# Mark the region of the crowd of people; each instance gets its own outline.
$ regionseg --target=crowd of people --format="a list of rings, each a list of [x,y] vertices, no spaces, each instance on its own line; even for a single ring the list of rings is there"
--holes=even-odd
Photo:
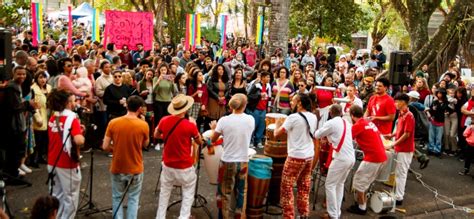
[[[118,48],[112,43],[104,45],[76,35],[73,48],[68,48],[64,40],[46,40],[36,47],[32,45],[31,33],[25,32],[23,40],[13,40],[13,64],[12,79],[2,82],[0,134],[7,140],[1,143],[5,156],[3,171],[9,175],[7,184],[23,184],[15,178],[31,173],[31,168],[47,163],[49,171],[53,171],[55,184],[51,187],[53,196],[59,199],[58,218],[73,218],[77,211],[81,179],[79,145],[106,150],[112,159],[110,171],[113,209],[118,218],[122,218],[121,196],[128,190],[127,218],[136,218],[143,179],[143,150],[150,148],[162,151],[161,188],[157,214],[157,218],[165,218],[168,201],[173,185],[181,185],[183,196],[180,218],[188,218],[194,198],[196,179],[192,149],[193,144],[211,145],[222,136],[224,152],[221,159],[217,192],[217,204],[224,218],[245,216],[248,166],[247,147],[259,149],[265,146],[266,114],[271,112],[289,115],[286,120],[277,120],[274,135],[288,134],[288,156],[283,169],[280,204],[285,218],[294,218],[293,184],[297,182],[298,195],[297,208],[302,219],[309,216],[309,194],[315,153],[313,139],[333,152],[328,161],[319,159],[320,165],[327,165],[326,194],[328,215],[332,218],[340,218],[344,183],[355,163],[355,148],[361,149],[365,156],[354,176],[353,185],[357,195],[356,202],[348,211],[359,214],[367,213],[367,199],[365,194],[387,159],[385,151],[393,148],[397,154],[396,195],[397,206],[402,204],[407,175],[415,150],[415,140],[427,143],[427,153],[436,156],[457,156],[466,163],[459,175],[468,175],[474,154],[471,118],[474,114],[474,91],[461,79],[458,66],[454,61],[437,82],[429,87],[427,79],[434,76],[426,66],[414,72],[412,78],[404,84],[391,85],[385,68],[386,58],[380,45],[376,45],[372,54],[359,54],[354,50],[347,54],[338,54],[334,47],[312,49],[308,42],[289,40],[289,54],[284,57],[279,49],[265,59],[251,42],[229,42],[225,51],[206,40],[192,51],[183,49],[183,39],[177,46],[167,35],[163,43],[155,42],[151,50],[144,50],[142,44],[132,45],[138,49],[131,51],[128,44]],[[233,191],[237,191],[235,208],[231,209],[230,201]],[[427,134],[417,133],[418,123],[426,125]],[[213,135],[206,140],[199,134],[211,129]]]

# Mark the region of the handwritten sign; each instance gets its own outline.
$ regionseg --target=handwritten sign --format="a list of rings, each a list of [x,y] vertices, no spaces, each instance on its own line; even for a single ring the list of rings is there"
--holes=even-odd
[[[128,49],[137,50],[136,43],[142,43],[145,50],[152,50],[153,34],[153,14],[150,12],[136,12],[116,11],[108,10],[105,12],[106,20],[106,25],[105,25],[107,36],[107,42],[115,44],[116,48],[121,49],[125,44],[130,48]]]

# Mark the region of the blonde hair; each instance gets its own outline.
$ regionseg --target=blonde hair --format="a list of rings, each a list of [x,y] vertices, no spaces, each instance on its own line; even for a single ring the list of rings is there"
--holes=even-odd
[[[243,94],[240,93],[233,95],[229,102],[229,107],[234,110],[242,110],[246,107],[247,103],[247,97]]]

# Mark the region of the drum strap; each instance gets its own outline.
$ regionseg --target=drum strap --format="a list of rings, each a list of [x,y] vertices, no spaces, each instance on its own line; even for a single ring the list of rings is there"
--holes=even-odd
[[[346,132],[346,123],[344,119],[342,119],[343,123],[343,131],[341,139],[336,149],[335,148],[336,152],[339,152],[340,151],[345,138]]]
[[[308,130],[308,132],[311,138],[314,139],[314,137],[311,131],[311,128],[308,121],[306,117],[302,112],[298,112],[299,115],[302,116],[306,123]]]
[[[165,137],[163,141],[163,144],[165,147],[168,139],[171,135],[175,129],[179,124],[183,119],[184,121],[184,118],[181,118],[171,129],[167,136]]]

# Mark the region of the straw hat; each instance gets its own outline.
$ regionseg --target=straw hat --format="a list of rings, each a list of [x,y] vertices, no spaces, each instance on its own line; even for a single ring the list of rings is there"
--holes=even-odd
[[[171,115],[175,115],[180,114],[187,111],[193,105],[194,101],[194,100],[192,97],[184,95],[185,94],[180,94],[175,97],[172,100],[169,106],[168,107],[168,111]]]

